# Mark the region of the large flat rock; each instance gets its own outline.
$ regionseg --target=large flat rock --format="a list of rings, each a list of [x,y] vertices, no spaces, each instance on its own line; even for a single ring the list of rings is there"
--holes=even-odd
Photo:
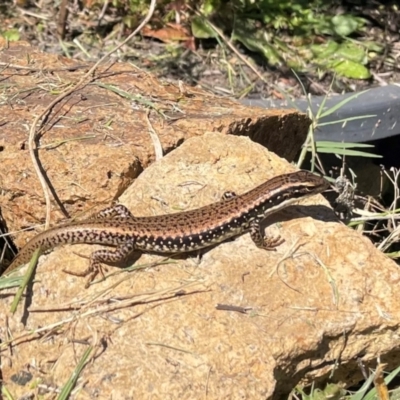
[[[129,272],[109,266],[107,278],[84,290],[84,279],[62,273],[63,268],[79,270],[87,267],[87,260],[74,253],[89,254],[100,246],[79,245],[61,247],[41,259],[29,297],[14,316],[7,315],[15,290],[1,292],[0,319],[3,377],[6,386],[16,397],[63,386],[89,345],[95,346],[91,357],[80,375],[77,386],[80,398],[199,399],[273,399],[288,394],[296,384],[327,379],[352,383],[360,378],[358,359],[373,367],[377,356],[391,368],[399,363],[396,347],[400,318],[399,270],[396,264],[377,251],[368,240],[336,220],[326,201],[319,194],[275,217],[280,222],[267,229],[287,240],[273,253],[256,248],[248,234],[204,252],[201,258],[185,257],[161,265],[162,256],[143,255],[133,264],[139,269]],[[130,208],[135,215],[154,215],[191,209],[219,200],[225,191],[232,190],[240,194],[274,176],[294,170],[288,163],[247,138],[210,133],[186,140],[180,147],[146,169],[121,198],[121,202]],[[217,310],[217,304],[239,308],[235,311]],[[31,379],[23,385],[14,382],[20,376]]]

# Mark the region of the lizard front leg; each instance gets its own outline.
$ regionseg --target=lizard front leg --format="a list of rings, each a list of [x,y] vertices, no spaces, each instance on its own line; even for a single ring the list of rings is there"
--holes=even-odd
[[[279,236],[273,237],[275,236],[269,236],[261,232],[260,221],[259,219],[256,219],[250,223],[250,234],[253,241],[257,247],[270,251],[275,251],[277,246],[281,245],[285,240]]]

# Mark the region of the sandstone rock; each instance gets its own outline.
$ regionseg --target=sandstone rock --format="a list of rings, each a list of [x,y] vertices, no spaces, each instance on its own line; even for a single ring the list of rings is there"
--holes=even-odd
[[[145,269],[128,272],[109,266],[107,279],[94,284],[85,291],[83,279],[62,273],[61,268],[84,269],[88,262],[72,252],[89,254],[100,246],[64,246],[41,258],[27,307],[20,306],[17,314],[5,319],[13,297],[1,291],[0,324],[4,384],[16,397],[44,389],[33,388],[36,381],[55,389],[64,385],[89,345],[94,345],[91,360],[82,371],[76,387],[81,397],[159,399],[276,399],[288,394],[297,383],[327,380],[351,383],[360,377],[357,359],[373,364],[378,356],[391,367],[398,364],[396,353],[400,315],[399,271],[395,264],[375,249],[369,241],[337,221],[322,196],[315,196],[277,217],[280,223],[267,228],[287,239],[274,253],[256,248],[247,234],[206,251],[199,261],[192,257],[179,258],[162,265],[163,257],[143,254],[134,265]],[[136,215],[153,215],[195,208],[218,200],[225,191],[232,190],[239,194],[276,175],[294,170],[285,161],[247,138],[210,133],[186,140],[180,147],[146,169],[120,199]],[[30,373],[33,379],[24,386],[17,386],[12,378]],[[217,304],[241,307],[244,312],[217,310]],[[7,346],[8,333],[13,340],[12,353]]]

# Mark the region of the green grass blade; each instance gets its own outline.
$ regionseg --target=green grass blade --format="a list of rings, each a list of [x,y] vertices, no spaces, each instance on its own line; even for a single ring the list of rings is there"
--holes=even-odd
[[[89,356],[93,349],[93,346],[89,346],[85,352],[84,353],[81,359],[68,380],[62,389],[58,398],[58,400],[64,400],[68,399],[71,394],[72,391],[75,386],[80,374],[85,366]]]
[[[376,154],[365,152],[354,150],[339,148],[318,148],[317,151],[319,153],[335,154],[339,155],[348,156],[355,156],[371,158],[382,158],[382,156]]]
[[[356,98],[360,95],[364,94],[364,93],[368,92],[369,89],[364,91],[358,92],[347,98],[337,104],[333,106],[325,112],[321,113],[319,117],[322,118],[328,116],[344,106],[346,104]]]
[[[362,400],[368,389],[372,383],[373,380],[375,376],[375,374],[371,374],[368,378],[364,383],[362,387],[353,395],[349,398],[352,400]]]
[[[323,141],[317,141],[316,143],[317,147],[327,147],[331,146],[337,148],[371,148],[375,147],[375,146],[371,144],[361,143],[343,142]]]
[[[348,156],[355,156],[373,158],[382,158],[382,156],[376,154],[352,149],[363,148],[369,148],[374,147],[374,145],[359,143],[346,143],[342,142],[322,141],[317,141],[316,144],[316,152],[319,153],[334,154]],[[309,145],[306,151],[311,151],[313,150]]]
[[[318,122],[323,113],[323,110],[325,106],[325,104],[328,98],[328,95],[324,96],[322,101],[318,109],[317,116],[316,114],[316,119]],[[329,88],[328,93],[331,93],[332,91],[333,84],[335,79],[335,75],[332,80]]]
[[[23,277],[19,276],[6,276],[0,278],[0,291],[3,290],[20,286],[23,279]]]
[[[350,117],[343,119],[332,121],[322,123],[318,123],[318,127],[319,127],[336,124],[341,123],[345,123],[349,121],[351,121],[363,119],[368,118],[377,117],[377,115],[373,114],[369,114],[367,115],[366,115]]]
[[[386,376],[384,380],[386,385],[387,385],[399,374],[400,370],[400,366],[399,366],[388,375]],[[377,398],[377,392],[375,387],[368,392],[364,398],[364,400],[373,400]]]
[[[37,248],[33,254],[29,264],[29,267],[19,288],[14,298],[11,308],[11,313],[13,313],[14,314],[16,310],[21,297],[26,287],[30,281],[31,279],[41,253],[41,248]]]

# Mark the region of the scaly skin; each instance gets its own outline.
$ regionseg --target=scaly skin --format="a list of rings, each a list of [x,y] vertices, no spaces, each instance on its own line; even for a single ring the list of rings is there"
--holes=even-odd
[[[272,239],[262,235],[260,228],[260,222],[270,215],[302,199],[321,193],[329,187],[329,183],[323,178],[305,171],[300,171],[278,176],[241,195],[237,196],[230,192],[220,201],[197,209],[171,214],[143,217],[134,217],[124,206],[120,205],[103,210],[97,218],[68,224],[50,229],[37,235],[26,244],[4,273],[7,273],[30,260],[34,251],[39,247],[44,251],[62,244],[76,244],[80,243],[109,245],[116,247],[116,251],[100,250],[92,253],[88,272],[98,269],[101,262],[110,263],[119,262],[135,250],[158,253],[181,253],[194,251],[217,244],[248,231],[256,245],[267,250],[271,250],[282,242],[280,238]]]

